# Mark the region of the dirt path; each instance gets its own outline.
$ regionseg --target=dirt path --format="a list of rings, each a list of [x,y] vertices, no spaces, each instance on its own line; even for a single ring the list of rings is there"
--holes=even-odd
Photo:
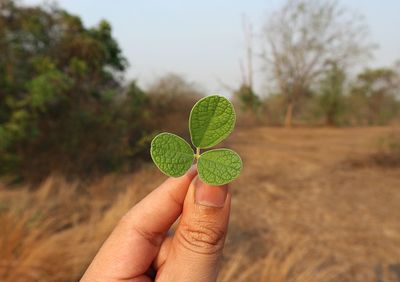
[[[377,150],[379,140],[394,130],[389,128],[310,129],[251,128],[253,129],[239,129],[226,145],[233,147],[242,155],[245,165],[243,175],[233,185],[233,207],[232,226],[228,243],[232,249],[245,241],[250,242],[252,255],[261,256],[269,250],[273,244],[283,240],[306,241],[315,249],[332,260],[347,263],[356,273],[359,268],[383,265],[395,265],[400,263],[400,167],[379,167],[369,161],[371,154]]]

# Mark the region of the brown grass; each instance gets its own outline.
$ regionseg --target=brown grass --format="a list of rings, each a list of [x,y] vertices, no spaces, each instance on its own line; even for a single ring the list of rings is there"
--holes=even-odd
[[[287,129],[255,127],[237,130],[226,144],[240,152],[244,160],[245,168],[241,177],[232,185],[233,197],[232,216],[220,281],[312,281],[400,281],[400,166],[381,166],[367,160],[379,151],[377,142],[395,130],[391,128],[311,129]],[[90,185],[80,182],[68,182],[59,176],[52,176],[37,187],[5,187],[0,185],[0,281],[77,281],[106,237],[123,213],[165,178],[150,164],[133,175],[107,176]],[[353,166],[354,162],[366,162],[360,166]]]
[[[60,177],[50,177],[33,192],[28,187],[16,188],[10,191],[2,191],[1,200],[3,210],[0,214],[0,281],[78,281],[99,247],[120,217],[136,202],[150,190],[146,190],[151,184],[143,185],[144,180],[153,178],[151,173],[144,171],[135,175],[134,180],[130,177],[116,180],[112,177],[108,177],[84,189],[77,183],[67,183]],[[124,187],[122,192],[115,191]]]

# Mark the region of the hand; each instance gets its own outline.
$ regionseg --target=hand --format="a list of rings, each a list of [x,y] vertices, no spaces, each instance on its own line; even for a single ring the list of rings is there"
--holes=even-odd
[[[156,281],[194,281],[198,282],[207,281],[216,281],[219,262],[221,257],[228,225],[231,199],[227,186],[211,186],[203,183],[196,175],[196,170],[194,167],[182,177],[168,179],[145,198],[136,205],[123,217],[99,251],[84,275],[81,281],[132,281],[137,282],[152,281],[155,277]],[[179,224],[174,235],[167,237],[167,232],[180,215],[181,217]]]

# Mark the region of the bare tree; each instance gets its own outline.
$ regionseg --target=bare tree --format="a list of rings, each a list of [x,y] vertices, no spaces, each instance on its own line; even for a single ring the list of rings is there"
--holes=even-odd
[[[254,35],[253,30],[253,26],[246,16],[247,15],[243,14],[242,19],[242,28],[245,44],[245,50],[246,54],[245,59],[245,64],[242,59],[239,59],[239,67],[241,75],[241,82],[240,86],[244,86],[252,88],[253,86],[253,58],[254,54],[253,47],[253,39]],[[225,89],[230,92],[236,92],[235,86],[233,87],[227,84],[220,79],[217,79],[220,85]]]
[[[247,85],[250,88],[254,87],[253,86],[253,33],[253,29],[252,24],[248,21],[246,16],[244,15],[243,14],[242,22],[243,28],[243,32],[246,46],[247,76],[242,63],[241,64],[241,68],[243,76],[243,84]]]
[[[298,98],[309,90],[311,86],[329,66],[329,62],[334,62],[339,66],[344,69],[369,56],[373,46],[368,39],[368,29],[362,17],[356,16],[339,6],[338,2],[334,0],[288,0],[282,8],[271,15],[263,30],[264,48],[262,56],[267,72],[272,75],[278,89],[287,99],[287,110],[285,120],[285,126],[290,127],[292,123],[293,108]]]
[[[239,102],[241,106],[241,109],[245,112],[250,112],[257,120],[259,117],[259,112],[261,104],[259,98],[254,91],[253,86],[253,55],[254,57],[253,48],[253,29],[251,23],[247,19],[245,15],[243,15],[242,23],[243,25],[243,31],[245,43],[245,47],[246,55],[245,59],[246,63],[244,64],[242,60],[239,61],[241,74],[242,74],[242,80],[241,84],[237,90],[233,91],[233,98]]]

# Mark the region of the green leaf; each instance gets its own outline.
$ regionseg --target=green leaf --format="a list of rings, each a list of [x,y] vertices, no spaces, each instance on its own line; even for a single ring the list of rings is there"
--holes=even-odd
[[[161,133],[152,140],[150,153],[153,160],[157,167],[165,174],[169,176],[178,177],[184,175],[191,166],[193,162],[194,158],[194,153],[191,147],[185,140],[178,136],[170,133]]]
[[[238,177],[241,171],[242,167],[242,162],[240,156],[235,152],[229,149],[214,149],[206,152],[202,154],[198,160],[197,167],[199,176],[202,181],[211,185],[223,185],[228,183]]]
[[[232,103],[226,98],[216,95],[203,98],[196,103],[193,108],[190,115],[189,128],[191,136],[192,142],[197,148],[208,148],[217,144],[228,136],[232,131],[235,125],[236,115]]]

